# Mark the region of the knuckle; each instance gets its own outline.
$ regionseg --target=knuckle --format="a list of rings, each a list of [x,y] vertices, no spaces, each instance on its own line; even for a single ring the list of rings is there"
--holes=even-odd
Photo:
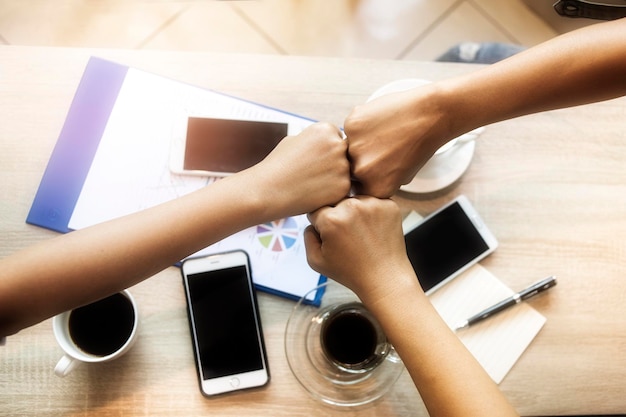
[[[335,126],[328,122],[319,122],[314,125],[316,129],[320,131],[320,133],[331,134],[337,134],[338,130]]]
[[[325,233],[333,233],[337,231],[346,221],[346,217],[343,210],[340,210],[336,208],[335,209],[327,211],[324,220],[324,227]]]
[[[351,131],[357,128],[358,128],[360,118],[359,117],[360,112],[363,105],[356,105],[349,114],[346,118],[344,122],[344,129],[346,132]]]

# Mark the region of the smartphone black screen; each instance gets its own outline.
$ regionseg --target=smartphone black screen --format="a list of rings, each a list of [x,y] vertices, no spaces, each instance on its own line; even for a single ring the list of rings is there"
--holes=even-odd
[[[239,266],[231,268],[188,275],[189,296],[191,300],[191,311],[197,339],[197,346],[203,378],[208,379],[263,369],[263,356],[260,345],[262,339],[256,318],[256,309],[249,286],[246,267]]]
[[[455,202],[421,224],[405,235],[405,239],[408,256],[424,291],[428,291],[489,249],[489,247],[480,234],[459,203]]]
[[[183,166],[185,170],[197,170],[230,173],[235,173],[255,165],[268,155],[281,140],[287,135],[288,125],[284,123],[190,117],[188,117],[184,162]]]

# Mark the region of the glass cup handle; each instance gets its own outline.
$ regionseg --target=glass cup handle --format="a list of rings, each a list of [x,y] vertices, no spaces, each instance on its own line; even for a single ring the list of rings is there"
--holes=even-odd
[[[65,354],[58,362],[55,367],[54,371],[56,375],[60,377],[64,377],[70,373],[79,363],[79,361]]]

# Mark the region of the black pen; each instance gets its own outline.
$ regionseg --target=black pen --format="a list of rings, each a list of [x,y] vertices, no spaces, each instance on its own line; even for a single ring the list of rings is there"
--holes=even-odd
[[[455,328],[455,331],[468,327],[488,318],[520,302],[536,295],[556,285],[556,277],[551,276],[533,284],[527,288],[500,302],[484,310],[461,323]]]

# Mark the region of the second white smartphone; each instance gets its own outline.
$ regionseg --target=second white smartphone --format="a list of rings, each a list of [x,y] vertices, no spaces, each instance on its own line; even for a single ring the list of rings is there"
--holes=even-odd
[[[270,378],[260,318],[247,254],[242,251],[234,251],[200,258],[191,258],[184,261],[181,266],[187,302],[191,334],[201,393],[208,396],[244,389],[263,386],[268,383]]]
[[[266,157],[289,132],[289,123],[203,117],[189,115],[180,118],[179,124],[174,128],[170,157],[170,171],[179,174],[206,176],[227,176],[253,166]]]
[[[496,238],[487,227],[476,210],[465,196],[461,195],[451,202],[429,215],[412,227],[405,228],[405,241],[408,256],[424,291],[430,294],[456,276],[484,258],[495,250],[498,244]]]

